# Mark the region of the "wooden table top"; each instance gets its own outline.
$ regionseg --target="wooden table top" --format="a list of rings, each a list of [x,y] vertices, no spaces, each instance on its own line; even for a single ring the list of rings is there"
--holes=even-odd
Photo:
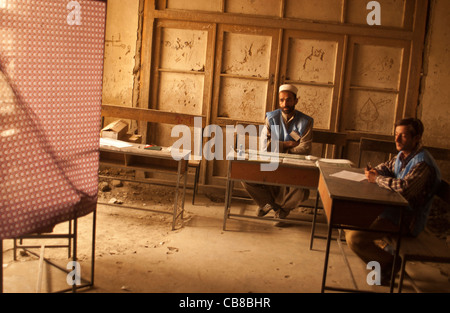
[[[325,182],[330,199],[342,200],[359,201],[369,203],[376,203],[399,206],[408,206],[408,202],[399,193],[380,187],[376,183],[371,183],[366,179],[362,181],[355,181],[332,176],[329,176],[344,170],[350,172],[364,174],[364,169],[358,168],[345,168],[324,164],[320,164],[319,167],[321,174]]]

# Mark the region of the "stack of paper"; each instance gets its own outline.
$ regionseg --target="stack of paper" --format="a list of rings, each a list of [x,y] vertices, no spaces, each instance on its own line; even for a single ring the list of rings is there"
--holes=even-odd
[[[319,163],[324,163],[331,164],[337,166],[347,167],[351,167],[355,164],[349,160],[343,159],[333,159],[321,158],[317,161],[317,165],[318,167]]]
[[[287,158],[283,158],[282,161],[283,164],[297,165],[302,166],[316,166],[314,162],[312,161],[299,159]]]
[[[107,138],[100,138],[100,145],[116,147],[119,148],[130,147],[133,145],[131,144],[123,141]]]

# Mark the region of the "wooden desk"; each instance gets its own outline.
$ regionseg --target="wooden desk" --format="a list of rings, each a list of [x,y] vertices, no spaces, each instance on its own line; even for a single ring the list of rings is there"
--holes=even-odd
[[[237,217],[259,219],[267,219],[273,221],[281,221],[281,219],[235,214],[230,213],[230,205],[234,182],[239,181],[264,184],[268,185],[291,186],[300,188],[315,189],[317,188],[319,177],[319,170],[314,161],[305,159],[305,156],[278,153],[278,158],[279,164],[275,171],[262,171],[261,167],[264,163],[268,164],[268,160],[262,160],[259,154],[255,155],[257,159],[253,159],[254,154],[245,153],[240,160],[236,154],[227,157],[228,161],[227,185],[226,189],[223,230],[226,230],[226,222],[229,217]],[[296,223],[296,221],[291,219],[283,219],[284,222]]]
[[[141,144],[126,143],[130,146],[124,147],[117,147],[100,143],[100,164],[106,166],[117,167],[135,170],[139,170],[149,172],[161,172],[165,173],[176,174],[176,187],[173,212],[169,213],[173,215],[172,230],[176,229],[175,228],[177,217],[183,218],[186,186],[188,162],[190,151],[179,152],[175,155],[176,159],[171,155],[173,154],[166,147],[159,151],[155,150],[146,150],[143,148],[147,145]],[[183,187],[183,193],[181,199],[181,209],[178,214],[179,190],[182,176],[184,176]],[[146,210],[169,214],[167,211],[152,209],[145,209]]]
[[[320,175],[318,187],[318,191],[326,214],[328,225],[328,229],[322,285],[321,293],[326,289],[332,290],[351,291],[347,289],[342,289],[325,287],[332,229],[349,229],[368,230],[372,221],[388,206],[401,210],[401,217],[403,214],[403,210],[408,206],[408,202],[398,193],[382,188],[375,184],[370,183],[366,180],[358,182],[331,176],[329,175],[342,171],[342,168],[328,165],[320,165]],[[398,239],[397,242],[394,262],[397,260],[401,237],[400,227],[396,233]],[[348,168],[344,170],[363,173],[363,169]],[[392,279],[390,292],[393,292],[394,279]],[[402,225],[402,217],[400,220],[400,226]]]

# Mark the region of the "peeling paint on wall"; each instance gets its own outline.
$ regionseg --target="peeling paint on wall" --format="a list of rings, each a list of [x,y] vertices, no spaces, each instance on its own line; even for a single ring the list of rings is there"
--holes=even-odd
[[[398,90],[399,84],[403,49],[394,47],[387,47],[367,45],[356,45],[355,50],[355,56],[354,69],[352,77],[352,85],[365,86]]]
[[[127,0],[126,6],[119,0],[108,0],[105,41],[104,64],[103,87],[103,92],[102,103],[125,106],[132,106],[132,101],[134,80],[133,71],[135,65],[136,43],[137,37],[139,0]]]
[[[334,83],[334,76],[336,64],[337,46],[337,42],[333,41],[315,40],[300,39],[296,38],[291,38],[289,42],[289,51],[288,62],[291,66],[287,70],[287,79],[307,82],[324,83]]]
[[[186,30],[180,29],[164,28],[162,31],[162,46],[160,67],[166,69],[189,71],[204,71],[205,67],[207,43],[207,31],[194,30],[190,29]]]
[[[173,112],[191,114],[201,115],[202,111],[202,104],[204,84],[204,80],[203,76],[177,73],[161,73],[160,84],[159,99],[157,109]]]
[[[388,93],[372,91],[365,91],[355,90],[351,92],[349,103],[350,102],[348,113],[346,116],[346,129],[351,130],[355,130],[369,132],[377,134],[391,135],[393,132],[393,126],[395,122],[395,111],[397,100],[397,95],[392,93]]]
[[[248,80],[233,78],[226,78],[222,80],[221,97],[219,104],[219,117],[222,117],[245,121],[253,121],[261,124],[264,120],[266,103],[267,86],[266,82]]]
[[[245,34],[225,33],[224,36],[224,47],[222,67],[222,73],[267,78],[269,75],[269,64],[270,56],[271,38],[267,36],[258,36]]]
[[[299,101],[296,108],[308,115],[314,117],[314,128],[319,129],[329,129],[330,125],[331,111],[331,106],[333,94],[333,88],[329,87],[303,86],[297,85],[298,89]]]

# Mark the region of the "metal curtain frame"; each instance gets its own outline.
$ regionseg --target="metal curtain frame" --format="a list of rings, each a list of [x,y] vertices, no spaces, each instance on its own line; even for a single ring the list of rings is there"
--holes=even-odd
[[[78,217],[75,218],[69,221],[69,225],[73,224],[73,232],[71,226],[69,226],[69,232],[66,234],[47,234],[27,235],[15,238],[11,238],[15,241],[14,246],[14,255],[17,248],[23,249],[35,256],[39,257],[39,255],[28,249],[35,248],[38,246],[29,246],[23,245],[16,246],[16,239],[44,239],[67,238],[71,243],[66,246],[53,246],[53,248],[63,248],[67,247],[69,251],[69,256],[72,255],[72,261],[77,262]],[[96,218],[97,208],[95,208],[92,213],[92,231],[91,254],[91,271],[90,280],[80,277],[82,283],[78,285],[74,284],[69,288],[57,291],[55,292],[67,292],[71,291],[75,293],[79,289],[90,287],[94,285],[95,255]],[[4,293],[3,286],[3,240],[0,240],[0,260],[2,265],[0,268],[0,293]],[[42,258],[45,262],[58,269],[68,274],[72,271],[62,267],[46,258]]]

